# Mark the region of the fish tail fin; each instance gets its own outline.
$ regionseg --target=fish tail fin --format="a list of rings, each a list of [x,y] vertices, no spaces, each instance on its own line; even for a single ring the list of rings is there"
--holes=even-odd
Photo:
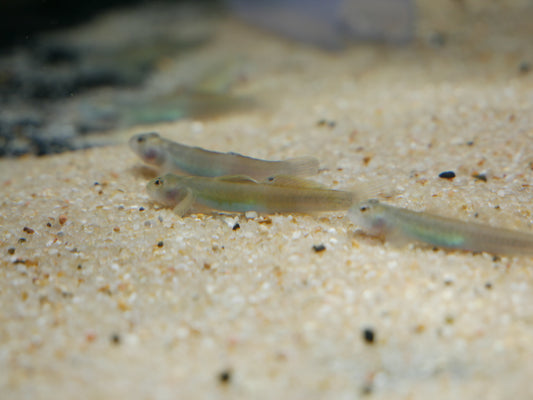
[[[319,162],[317,158],[310,156],[304,156],[285,160],[283,164],[283,171],[279,171],[284,175],[303,176],[310,176],[318,174],[319,166]]]
[[[357,183],[353,189],[354,197],[354,206],[356,206],[360,203],[373,199],[382,198],[388,198],[393,196],[398,193],[398,190],[392,189],[390,187],[390,181],[383,179],[376,180],[368,181],[364,182],[362,181]]]

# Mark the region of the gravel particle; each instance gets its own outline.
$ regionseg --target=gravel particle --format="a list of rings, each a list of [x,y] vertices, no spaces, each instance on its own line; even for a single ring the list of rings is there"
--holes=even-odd
[[[253,211],[248,211],[245,213],[245,217],[248,219],[253,219],[257,218],[258,215],[257,212]]]
[[[445,318],[445,323],[450,325],[454,323],[455,322],[455,318],[451,315],[446,315]]]
[[[230,383],[232,375],[232,374],[230,370],[223,370],[219,375],[219,379],[220,383],[225,384],[226,384]]]
[[[362,333],[363,338],[366,343],[369,344],[373,344],[375,340],[375,331],[371,328],[365,328]]]
[[[444,171],[439,174],[439,177],[445,179],[452,179],[456,177],[456,176],[455,172],[451,171]]]
[[[25,226],[23,229],[24,232],[29,234],[33,234],[35,232],[34,229],[30,228]]]
[[[475,179],[485,182],[487,182],[487,178],[486,174],[482,174],[484,173],[480,174],[476,174],[472,175]]]
[[[361,394],[366,396],[371,395],[373,391],[373,387],[372,383],[368,383],[363,385],[361,390]]]
[[[332,120],[328,120],[324,118],[322,119],[321,119],[317,122],[317,126],[326,126],[330,128],[334,128],[336,126],[336,122]]]
[[[112,334],[110,339],[113,345],[119,345],[121,341],[121,338],[119,334],[115,333],[113,334]]]
[[[318,245],[313,245],[312,248],[316,253],[318,253],[322,252],[326,250],[326,246],[324,244],[320,244]]]

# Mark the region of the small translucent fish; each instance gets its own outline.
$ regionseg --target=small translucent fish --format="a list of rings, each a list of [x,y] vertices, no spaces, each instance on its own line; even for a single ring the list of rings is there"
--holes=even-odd
[[[212,66],[211,68],[204,72],[203,76],[193,85],[195,91],[207,93],[228,93],[233,85],[242,77],[243,63],[244,61],[242,57],[237,57],[225,60],[222,62]]]
[[[270,161],[253,158],[234,153],[223,153],[206,150],[199,147],[191,147],[162,138],[156,133],[144,133],[133,136],[129,141],[130,148],[145,162],[161,168],[164,172],[168,172],[200,176],[214,177],[232,175],[245,175],[260,180],[271,176],[282,175],[308,176],[318,174],[319,161],[313,157],[304,157],[289,159],[281,161]]]
[[[466,222],[423,212],[417,212],[380,203],[376,200],[369,200],[356,205],[350,209],[348,214],[351,219],[362,226],[369,234],[377,236],[384,236],[390,239],[402,242],[413,240],[444,248],[496,254],[519,255],[533,255],[533,234],[513,230],[494,227],[477,223]]]
[[[235,212],[243,212],[252,211],[268,213],[275,213],[298,212],[305,213],[335,211],[346,211],[356,202],[362,200],[357,194],[347,191],[333,190],[310,180],[284,175],[273,177],[261,182],[256,181],[247,176],[226,176],[213,178],[209,177],[179,176],[172,174],[167,175],[153,179],[147,184],[147,191],[154,200],[167,206],[174,207],[174,212],[179,215],[184,215],[195,204],[217,210]]]
[[[179,89],[166,95],[147,100],[137,102],[129,106],[123,115],[123,120],[126,125],[145,124],[173,121],[191,117],[202,119],[237,111],[250,110],[258,104],[253,99],[228,93],[209,92],[190,89]]]

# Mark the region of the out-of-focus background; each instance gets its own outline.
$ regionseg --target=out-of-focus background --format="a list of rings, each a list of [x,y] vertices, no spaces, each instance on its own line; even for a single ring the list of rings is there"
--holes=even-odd
[[[176,75],[170,87],[158,88],[151,83],[153,76],[165,69],[165,64],[185,59],[216,39],[221,24],[231,18],[291,40],[333,52],[340,52],[357,41],[389,42],[393,45],[408,45],[415,35],[416,5],[410,0],[337,0],[333,1],[307,0],[248,1],[244,0],[210,1],[98,1],[87,3],[76,3],[64,1],[17,1],[5,0],[0,5],[0,156],[14,156],[30,153],[41,155],[106,143],[107,139],[95,139],[91,134],[147,123],[167,122],[189,117],[202,117],[251,108],[254,100],[233,94],[230,88],[246,79],[246,50],[205,62],[189,71]]]
[[[0,5],[0,156],[14,156],[30,153],[41,155],[106,143],[112,139],[95,138],[92,134],[149,123],[168,122],[190,117],[200,118],[253,108],[262,99],[239,96],[239,85],[255,78],[249,75],[254,68],[247,62],[246,49],[234,49],[234,54],[220,55],[178,72],[161,87],[154,83],[157,75],[187,63],[189,58],[216,42],[223,25],[243,23],[290,41],[340,55],[347,49],[370,43],[376,46],[404,47],[423,46],[434,48],[436,52],[460,43],[474,42],[479,51],[485,46],[510,55],[525,50],[517,68],[527,74],[531,67],[530,45],[517,32],[528,31],[533,8],[529,0],[511,2],[464,0],[445,0],[436,2],[408,0],[293,0],[145,1],[98,1],[87,3],[57,1],[5,0]],[[456,63],[465,62],[458,53]]]

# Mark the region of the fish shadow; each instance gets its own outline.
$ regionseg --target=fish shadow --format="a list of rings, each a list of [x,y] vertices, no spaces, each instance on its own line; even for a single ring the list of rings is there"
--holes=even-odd
[[[129,171],[135,176],[139,176],[147,180],[149,180],[159,176],[159,172],[155,169],[151,167],[144,165],[139,165],[141,164],[130,167]]]

